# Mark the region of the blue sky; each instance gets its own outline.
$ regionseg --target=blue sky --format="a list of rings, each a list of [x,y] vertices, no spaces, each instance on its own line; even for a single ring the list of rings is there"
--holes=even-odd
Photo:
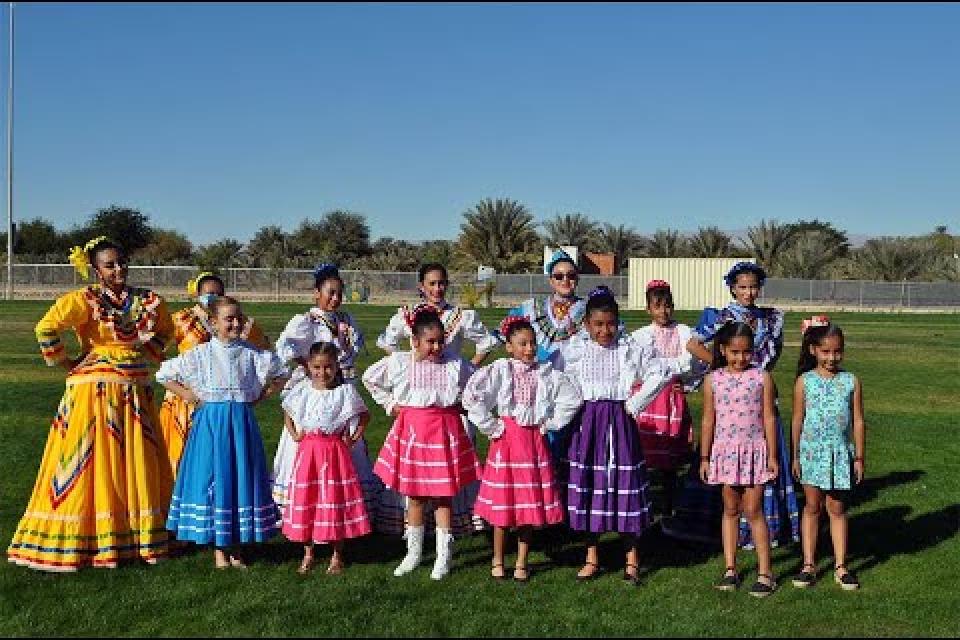
[[[336,207],[365,213],[375,235],[415,239],[456,237],[463,211],[484,197],[512,197],[527,205],[538,220],[576,210],[607,223],[632,225],[645,234],[664,227],[692,230],[703,224],[739,230],[762,219],[826,219],[854,234],[921,234],[942,223],[960,231],[960,5],[733,5],[507,4],[485,5],[199,5],[17,4],[16,47],[15,214],[18,219],[45,217],[66,228],[111,202],[139,207],[158,225],[179,228],[198,244],[229,236],[245,241],[263,224],[287,228]],[[2,4],[3,79],[6,86],[6,3]]]

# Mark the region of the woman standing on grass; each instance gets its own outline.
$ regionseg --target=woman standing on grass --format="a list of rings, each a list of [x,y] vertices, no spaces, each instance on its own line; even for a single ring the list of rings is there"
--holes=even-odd
[[[421,303],[412,309],[406,306],[399,308],[377,340],[377,346],[390,354],[400,351],[410,350],[413,336],[411,327],[412,317],[421,309],[434,310],[439,316],[443,326],[444,356],[459,358],[465,341],[475,343],[475,354],[471,361],[474,366],[480,366],[491,351],[499,345],[499,341],[483,324],[475,310],[464,309],[447,301],[446,296],[449,280],[448,272],[442,264],[428,263],[420,267],[418,274]],[[397,492],[386,490],[382,493],[376,520],[378,531],[400,535],[405,532],[406,510],[407,501]],[[483,520],[472,516],[474,502],[479,488],[479,482],[475,482],[458,493],[453,500],[453,530],[456,535],[468,534],[484,528]],[[471,442],[475,442],[475,428],[464,418],[464,425]],[[432,507],[427,507],[427,527],[429,531],[433,514]]]
[[[210,341],[213,335],[212,321],[209,312],[211,302],[225,295],[225,286],[221,277],[211,272],[203,272],[187,284],[188,295],[197,303],[173,313],[174,338],[179,354]],[[190,426],[190,419],[196,407],[168,390],[159,411],[159,422],[161,435],[171,468],[171,473],[175,478]],[[266,349],[270,346],[263,332],[253,318],[244,318],[241,338],[259,349]]]
[[[776,308],[759,307],[755,304],[767,275],[761,266],[750,262],[738,262],[728,272],[724,278],[734,300],[722,309],[706,308],[686,348],[703,362],[712,363],[714,354],[702,345],[713,341],[722,327],[731,322],[747,323],[754,332],[753,365],[771,373],[783,350],[783,312]],[[799,512],[794,485],[790,475],[790,460],[780,416],[777,409],[775,435],[777,439],[776,448],[779,456],[777,476],[763,485],[763,509],[769,531],[771,546],[799,541]],[[715,533],[722,511],[720,493],[717,487],[705,485],[695,473],[691,473],[678,500],[675,517],[664,518],[662,525],[664,533],[672,537],[709,542],[717,540]],[[741,518],[738,543],[745,548],[752,548],[753,542],[747,521]]]
[[[70,251],[70,261],[86,281],[92,266],[98,282],[59,297],[36,326],[36,335],[48,366],[61,365],[67,372],[66,387],[48,437],[34,490],[8,550],[9,561],[35,569],[51,571],[73,571],[85,566],[114,567],[123,561],[141,560],[152,564],[168,553],[168,536],[165,525],[173,481],[157,427],[158,421],[147,364],[159,362],[174,330],[164,300],[151,290],[127,286],[128,262],[124,249],[102,236]],[[75,331],[82,351],[76,359],[69,359],[60,336],[68,329]]]

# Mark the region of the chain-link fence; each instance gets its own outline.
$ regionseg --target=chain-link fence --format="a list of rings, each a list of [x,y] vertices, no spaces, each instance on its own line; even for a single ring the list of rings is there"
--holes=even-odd
[[[770,277],[765,284],[762,302],[769,304],[827,306],[850,308],[931,308],[960,307],[960,282],[891,282],[779,279]],[[306,269],[231,268],[222,271],[229,292],[245,298],[267,300],[303,300],[313,289],[312,271]],[[342,274],[346,287],[348,300],[388,303],[411,300],[417,296],[417,274],[413,272],[383,272],[344,270]],[[14,289],[16,298],[49,298],[83,284],[75,270],[69,264],[15,264],[14,269]],[[172,299],[186,298],[185,284],[199,269],[189,266],[131,266],[129,279],[132,284],[149,287]],[[508,306],[534,295],[548,294],[551,289],[546,277],[540,274],[497,274],[494,279],[492,301],[495,306]],[[483,306],[486,302],[483,283],[477,283],[475,274],[451,274],[451,301],[474,297]],[[606,285],[620,298],[625,300],[628,292],[627,276],[582,275],[578,289],[582,294],[600,285]],[[6,286],[6,269],[1,269],[0,284]]]

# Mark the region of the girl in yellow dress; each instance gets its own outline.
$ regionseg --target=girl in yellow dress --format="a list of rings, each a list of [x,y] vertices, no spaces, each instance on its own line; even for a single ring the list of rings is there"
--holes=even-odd
[[[212,300],[225,296],[225,286],[221,277],[211,272],[203,272],[187,284],[187,291],[196,304],[173,313],[174,338],[178,349],[178,354],[182,354],[196,346],[210,341],[212,334],[212,324],[208,310]],[[166,391],[159,413],[160,432],[169,461],[172,476],[175,478],[190,426],[190,418],[196,406],[183,400],[179,395]],[[240,337],[258,349],[269,349],[270,345],[265,335],[253,318],[245,318]]]
[[[74,571],[83,566],[114,567],[122,561],[141,560],[152,563],[167,554],[169,535],[165,528],[173,481],[159,434],[148,363],[158,363],[174,331],[164,300],[150,290],[127,286],[127,258],[122,249],[102,236],[72,250],[70,260],[86,280],[92,265],[99,282],[59,297],[35,328],[44,359],[49,366],[60,365],[68,371],[65,390],[48,437],[33,493],[8,549],[8,560],[37,570]],[[80,357],[69,360],[60,334],[72,328],[80,344]]]

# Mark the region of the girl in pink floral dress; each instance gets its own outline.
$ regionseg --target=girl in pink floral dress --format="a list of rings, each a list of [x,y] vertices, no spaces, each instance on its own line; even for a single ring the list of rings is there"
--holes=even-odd
[[[758,579],[749,592],[752,596],[763,597],[773,592],[776,586],[771,567],[769,535],[762,507],[763,484],[778,475],[778,465],[773,381],[769,373],[750,364],[753,353],[753,332],[748,324],[734,322],[726,325],[719,331],[714,342],[713,370],[707,376],[704,387],[704,411],[701,436],[701,451],[709,454],[701,456],[700,475],[704,483],[722,486],[723,511],[722,524],[722,538],[726,571],[715,587],[722,590],[735,590],[739,584],[736,562],[738,524],[742,514],[750,525],[758,558]]]

